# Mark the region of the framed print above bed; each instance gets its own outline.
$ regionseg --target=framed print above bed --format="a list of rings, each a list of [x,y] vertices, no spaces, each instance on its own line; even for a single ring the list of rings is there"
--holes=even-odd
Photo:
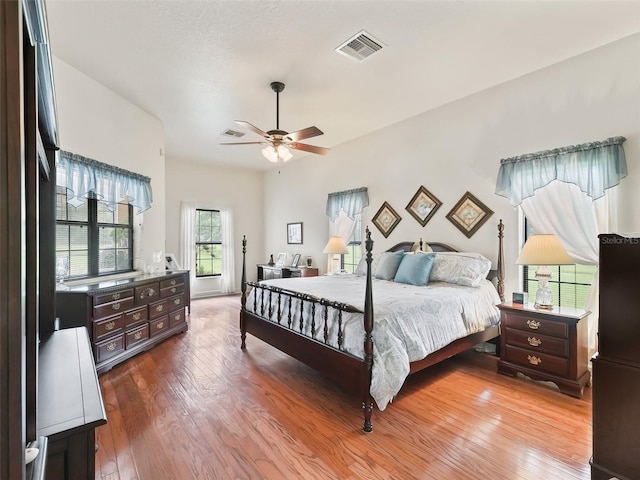
[[[287,244],[303,244],[303,225],[301,221],[296,223],[287,223]]]
[[[488,219],[494,212],[485,205],[469,192],[467,191],[445,217],[468,238],[471,238],[475,233]]]
[[[385,201],[378,211],[374,216],[372,220],[375,226],[378,228],[386,239],[389,235],[398,224],[400,222],[401,218],[393,208]]]
[[[440,200],[428,191],[424,186],[420,186],[420,187],[409,203],[406,207],[406,210],[424,227],[442,204]]]

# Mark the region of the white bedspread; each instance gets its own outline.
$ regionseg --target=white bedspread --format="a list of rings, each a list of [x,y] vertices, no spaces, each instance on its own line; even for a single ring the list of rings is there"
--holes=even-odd
[[[380,410],[384,410],[399,391],[409,373],[409,363],[423,358],[457,339],[480,331],[499,322],[499,312],[496,305],[501,302],[495,288],[488,280],[478,288],[461,286],[442,282],[430,283],[427,287],[410,285],[374,279],[372,285],[374,308],[374,359],[370,392]],[[352,275],[327,276],[266,280],[265,284],[299,292],[351,305],[359,309],[364,310],[365,277]],[[362,313],[345,313],[343,315],[344,344],[342,349],[360,358],[364,358],[364,327]],[[334,309],[329,315],[329,344],[337,347],[337,313]],[[315,315],[316,333],[315,338],[323,342],[324,307],[317,306]],[[246,302],[247,310],[254,311],[254,293],[258,290],[257,313],[261,311],[261,291],[253,288]],[[311,335],[311,308],[309,302],[305,302],[304,333]],[[295,298],[292,305],[293,327],[299,329],[300,305]],[[281,323],[287,325],[288,304],[280,307],[283,311]],[[276,322],[277,294],[272,296],[273,311],[272,320]],[[269,297],[265,291],[265,306]],[[268,305],[265,310],[265,317],[268,312]]]

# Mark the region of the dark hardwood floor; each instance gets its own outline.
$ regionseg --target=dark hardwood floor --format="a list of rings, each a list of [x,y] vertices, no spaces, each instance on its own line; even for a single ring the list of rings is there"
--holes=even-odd
[[[132,480],[243,479],[511,479],[588,479],[591,448],[591,388],[587,388],[583,399],[572,398],[545,384],[500,375],[496,371],[496,357],[470,351],[409,377],[397,399],[383,412],[373,411],[374,433],[362,433],[359,400],[305,366],[249,335],[246,352],[241,352],[238,326],[239,296],[192,301],[189,332],[170,339],[100,376],[109,423],[97,429],[96,478]]]

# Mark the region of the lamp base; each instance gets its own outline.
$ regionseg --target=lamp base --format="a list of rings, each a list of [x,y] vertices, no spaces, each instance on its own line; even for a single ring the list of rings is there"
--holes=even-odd
[[[546,267],[542,266],[537,269],[535,276],[539,283],[534,304],[534,308],[544,310],[551,310],[554,308],[552,291],[548,288],[548,282],[551,277],[551,272]]]

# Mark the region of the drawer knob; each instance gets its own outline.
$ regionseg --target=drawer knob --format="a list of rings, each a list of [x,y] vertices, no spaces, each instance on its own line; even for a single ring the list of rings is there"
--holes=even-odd
[[[171,290],[172,293],[175,293],[177,289],[174,287],[172,287]]]
[[[177,284],[176,283],[176,280],[171,280],[170,284],[173,285]]]
[[[533,355],[528,355],[527,358],[530,364],[538,366],[536,365],[538,365],[542,363],[541,358]]]
[[[529,344],[534,347],[537,347],[542,344],[542,340],[539,339],[535,337],[528,337],[527,339]]]
[[[113,300],[117,300],[120,298],[121,294],[118,292],[112,295]]]
[[[163,328],[164,326],[164,322],[159,322],[156,324],[156,328],[159,330]]]
[[[530,329],[537,330],[540,326],[541,325],[539,321],[531,320],[527,320],[527,325],[528,325]]]
[[[174,300],[174,305],[180,305],[181,302],[179,298]]]
[[[105,330],[109,330],[107,331],[113,330],[115,326],[115,322],[114,321],[110,321],[105,324]]]
[[[157,305],[156,307],[156,311],[158,312],[162,312],[164,308],[164,306],[162,303],[161,305]]]
[[[107,351],[114,351],[117,345],[116,342],[110,342],[106,347]]]
[[[134,339],[136,340],[140,340],[142,338],[143,334],[143,332],[141,331],[134,333]]]
[[[118,310],[119,310],[121,306],[120,302],[116,302],[116,303],[112,305],[112,309],[117,311]]]
[[[133,320],[137,321],[138,320],[141,318],[141,313],[139,312],[137,312],[132,315]]]

